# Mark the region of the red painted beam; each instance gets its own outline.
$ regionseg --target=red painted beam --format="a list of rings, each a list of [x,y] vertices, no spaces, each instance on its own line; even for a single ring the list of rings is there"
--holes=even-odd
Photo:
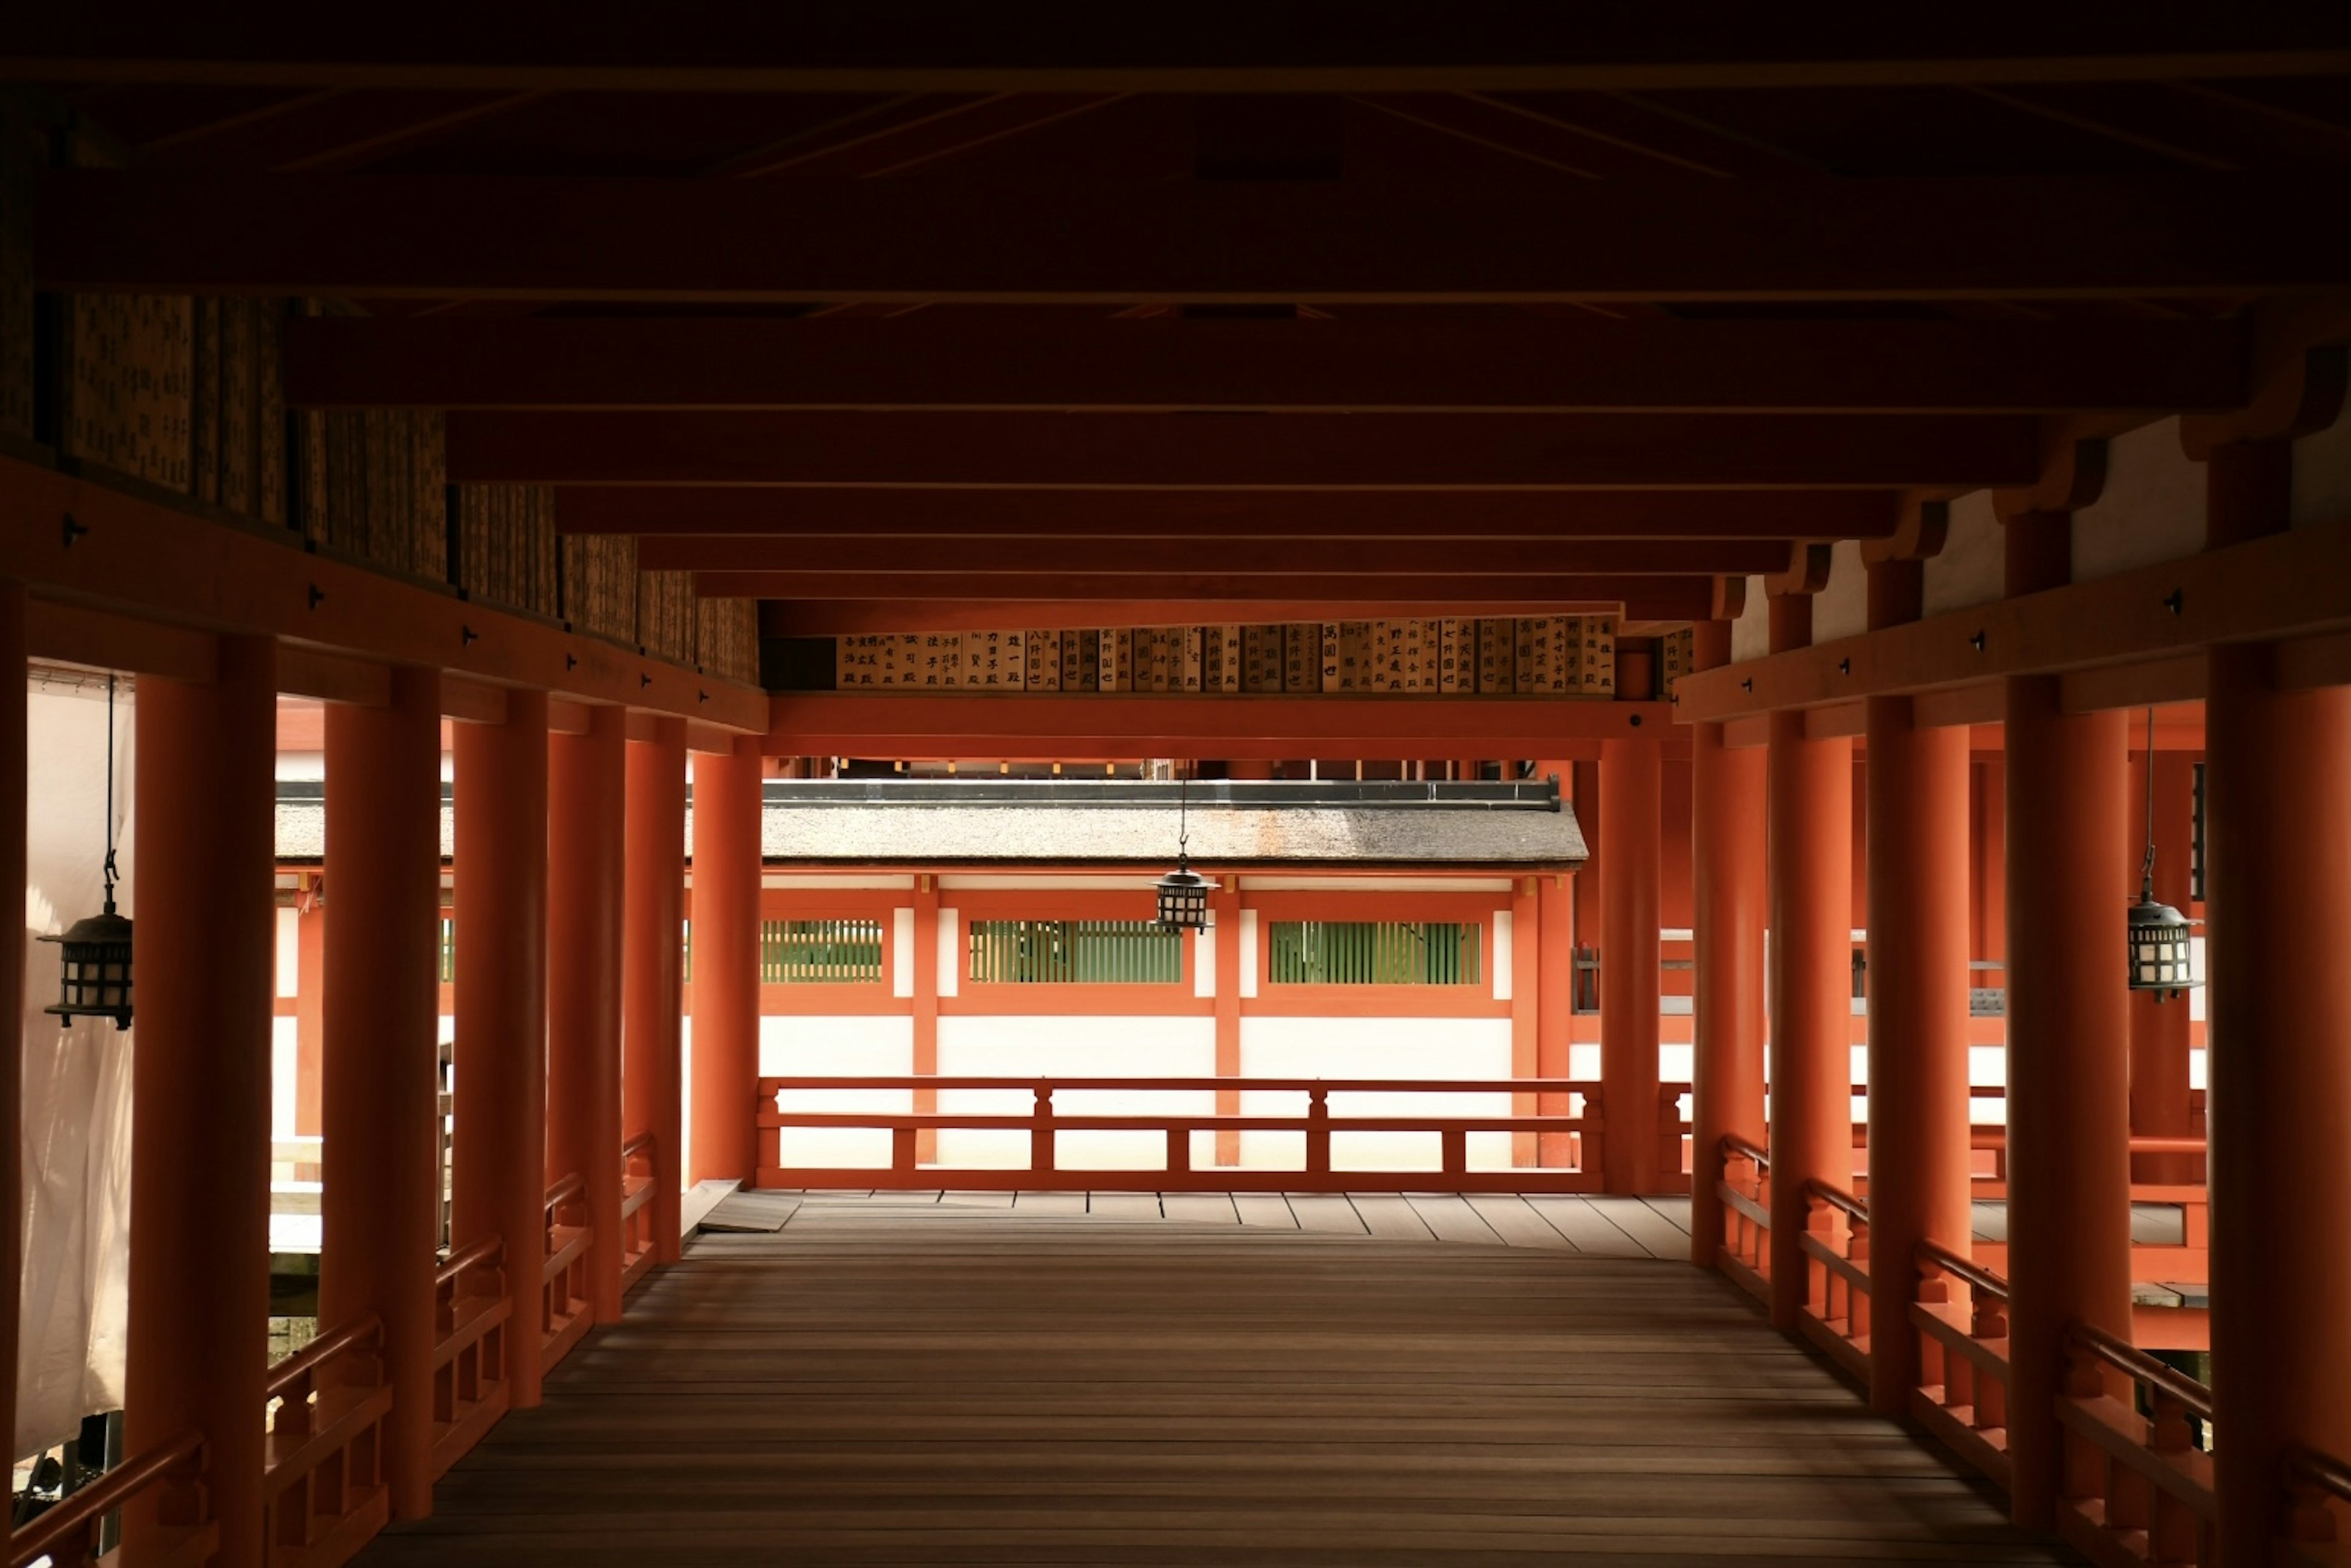
[[[2023,417],[1878,415],[1517,415],[722,412],[586,413],[458,413],[448,418],[447,470],[452,482],[869,486],[1133,486],[1147,488],[1521,488],[1662,486],[2024,486],[2039,476],[2041,456],[2034,420]]]
[[[1890,490],[1603,490],[1560,492],[1296,491],[1279,493],[1196,491],[788,488],[704,486],[561,486],[556,492],[557,526],[566,534],[739,535],[814,538],[828,537],[1240,538],[1875,538],[1891,536],[1898,518],[1897,496]]]
[[[1011,574],[810,572],[705,572],[695,574],[695,591],[704,598],[976,602],[1040,600],[1127,601],[1152,596],[1172,601],[1386,601],[1408,605],[1418,593],[1431,602],[1474,604],[1623,602],[1681,606],[1686,619],[1703,618],[1711,601],[1713,580],[1704,576],[1464,576],[1428,580],[1337,574],[1299,579],[1203,572],[1105,574]]]
[[[641,570],[711,573],[820,571],[894,574],[970,573],[984,577],[1039,573],[1173,574],[1211,568],[1219,573],[1320,578],[1331,573],[1441,577],[1511,573],[1539,574],[1682,573],[1756,574],[1786,570],[1790,541],[1479,539],[1337,541],[1283,538],[1009,540],[965,537],[912,541],[883,538],[801,540],[758,538],[673,536],[642,540],[637,559]],[[1311,592],[1312,582],[1290,588]]]
[[[1704,614],[1688,601],[1542,601],[1484,603],[1441,600],[1270,600],[1257,601],[1141,599],[1075,601],[764,601],[760,605],[760,632],[766,637],[804,637],[1007,629],[1068,630],[1128,626],[1219,625],[1367,620],[1410,616],[1468,618],[1621,612],[1630,621],[1694,620]]]
[[[2218,409],[2246,400],[2246,337],[2237,322],[2114,320],[2053,322],[1925,320],[1569,321],[1515,316],[1425,320],[993,319],[922,315],[904,319],[305,319],[291,323],[287,347],[287,400],[302,406],[502,409],[1290,409],[1328,411],[1797,411],[2030,412],[2080,408]]]
[[[374,298],[932,302],[1260,301],[1310,303],[2222,296],[2351,283],[2351,174],[2345,172],[1713,182],[1697,200],[1685,181],[1498,182],[1398,188],[1337,181],[1069,185],[916,180],[715,181],[396,175],[247,176],[78,170],[46,172],[36,201],[36,278],[43,288]]]
[[[1262,758],[1343,756],[1374,759],[1463,756],[1557,757],[1606,739],[1654,735],[1686,757],[1687,735],[1677,731],[1668,705],[1571,698],[1070,694],[966,695],[788,693],[772,696],[768,754],[917,758],[1035,757],[1073,760],[1147,757]]]

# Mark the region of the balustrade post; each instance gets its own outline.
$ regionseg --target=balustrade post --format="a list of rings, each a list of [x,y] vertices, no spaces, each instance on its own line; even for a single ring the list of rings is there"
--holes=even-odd
[[[1051,1173],[1056,1167],[1056,1140],[1052,1122],[1054,1114],[1052,1084],[1041,1082],[1034,1091],[1033,1120],[1030,1163],[1032,1173]]]
[[[197,1429],[210,1445],[212,1493],[220,1530],[219,1568],[259,1568],[265,1555],[263,1488],[274,920],[275,647],[264,638],[222,637],[215,679],[206,684],[142,677],[135,701],[138,985],[131,1167],[125,1403],[127,1451],[147,1453]],[[148,1554],[165,1523],[152,1492],[124,1509],[125,1553]]]
[[[336,913],[326,932],[322,1083],[323,1173],[319,1320],[329,1330],[371,1313],[380,1320],[393,1401],[384,1425],[383,1466],[395,1516],[413,1520],[430,1515],[435,1250],[439,1231],[438,908],[439,901],[441,677],[436,670],[393,670],[389,704],[380,708],[330,703],[325,714],[326,847]]]
[[[1331,1171],[1331,1134],[1326,1090],[1317,1087],[1310,1090],[1307,1114],[1309,1125],[1305,1134],[1305,1168],[1308,1175],[1327,1176]]]

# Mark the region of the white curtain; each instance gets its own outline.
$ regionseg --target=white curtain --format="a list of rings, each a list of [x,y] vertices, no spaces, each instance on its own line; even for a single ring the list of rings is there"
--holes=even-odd
[[[121,1406],[127,1321],[132,1036],[107,1020],[78,1019],[67,1030],[43,1009],[58,996],[59,949],[36,938],[57,933],[101,908],[109,708],[104,681],[58,675],[33,680],[28,695],[28,847],[26,905],[26,1015],[23,1021],[22,1258],[17,1422],[13,1455],[21,1458],[71,1438],[84,1415]],[[115,702],[113,820],[121,880],[115,894],[120,913],[136,919],[131,894],[131,693],[126,680]]]

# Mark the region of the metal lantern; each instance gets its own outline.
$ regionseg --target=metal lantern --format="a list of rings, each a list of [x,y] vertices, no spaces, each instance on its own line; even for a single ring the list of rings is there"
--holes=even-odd
[[[133,1014],[132,956],[133,922],[118,915],[114,896],[118,875],[113,841],[113,751],[115,681],[110,675],[108,690],[107,768],[105,831],[107,845],[103,864],[104,899],[102,914],[78,921],[61,936],[43,936],[41,940],[58,944],[62,949],[60,1001],[45,1009],[68,1026],[75,1017],[110,1017],[119,1030],[130,1028]]]
[[[2153,894],[2153,872],[2155,863],[2154,799],[2155,778],[2154,711],[2148,710],[2147,821],[2147,830],[2140,893],[2127,915],[2128,988],[2133,990],[2176,994],[2197,984],[2191,970],[2191,923],[2177,909],[2157,901]]]
[[[1168,932],[1202,931],[1208,925],[1208,899],[1212,883],[1188,868],[1187,841],[1188,779],[1179,785],[1179,862],[1177,869],[1159,878],[1156,883],[1156,925]]]

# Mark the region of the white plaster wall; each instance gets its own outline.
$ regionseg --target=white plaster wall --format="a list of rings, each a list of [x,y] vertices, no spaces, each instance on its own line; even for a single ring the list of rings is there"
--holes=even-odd
[[[1733,622],[1731,631],[1731,661],[1737,663],[1761,658],[1769,653],[1769,623],[1763,577],[1751,575],[1747,580],[1741,616]]]
[[[1499,910],[1492,915],[1493,932],[1491,962],[1492,993],[1496,1000],[1513,1000],[1513,914],[1508,910]]]
[[[760,1020],[758,1071],[761,1076],[842,1075],[907,1075],[913,1072],[913,1019],[908,1016],[763,1016]],[[782,1165],[816,1166],[888,1166],[891,1159],[891,1134],[887,1129],[785,1129],[778,1136]],[[805,1111],[912,1111],[912,1091],[798,1091],[779,1097],[780,1108]]]
[[[2099,501],[2073,514],[2073,576],[2076,581],[2095,580],[2142,566],[2197,554],[2205,548],[2205,466],[2189,459],[2181,445],[2179,419],[2174,417],[2129,432],[2108,442],[2108,473]]]
[[[296,1137],[298,1021],[293,1016],[278,1016],[272,1019],[271,1135],[275,1141]]]
[[[2294,443],[2291,522],[2296,528],[2351,518],[2351,412],[2346,412],[2329,428]]]
[[[1866,570],[1857,540],[1842,540],[1833,545],[1831,575],[1827,583],[1814,600],[1813,633],[1815,643],[1862,634],[1866,629],[1867,595]]]
[[[1944,550],[1923,564],[1923,611],[1928,617],[2002,598],[2004,576],[2004,548],[2001,530],[1989,491],[1978,490],[1950,501]]]
[[[1426,1079],[1432,1078],[1508,1079],[1511,1069],[1511,1026],[1508,1019],[1244,1018],[1241,1021],[1241,1072],[1244,1076]],[[1437,1170],[1441,1165],[1437,1134],[1333,1134],[1333,1169]],[[1488,1095],[1332,1094],[1328,1104],[1334,1116],[1393,1111],[1448,1115],[1508,1115],[1511,1098],[1505,1092]],[[1244,1133],[1241,1157],[1243,1166],[1303,1168],[1303,1134]],[[1508,1134],[1472,1134],[1466,1153],[1472,1169],[1507,1169],[1510,1163]],[[1304,1095],[1260,1091],[1240,1096],[1244,1114],[1301,1114],[1304,1109]]]
[[[291,907],[280,907],[275,911],[275,967],[276,995],[282,998],[296,998],[299,990],[298,951],[298,911]]]
[[[1216,1072],[1214,1017],[1148,1017],[951,1016],[939,1019],[938,1071],[943,1075],[1211,1077]],[[1147,1132],[1062,1133],[1056,1136],[1056,1164],[1067,1169],[1150,1169],[1165,1165],[1165,1134]],[[1144,1093],[1107,1091],[1060,1091],[1054,1095],[1054,1110],[1061,1114],[1214,1113],[1215,1092]],[[1021,1168],[1029,1163],[1029,1136],[1025,1131],[941,1130],[937,1140],[940,1164],[986,1168]],[[942,1112],[1027,1114],[1034,1097],[1024,1091],[941,1091],[938,1103]],[[1196,1135],[1192,1157],[1196,1166],[1213,1165],[1213,1138]]]

